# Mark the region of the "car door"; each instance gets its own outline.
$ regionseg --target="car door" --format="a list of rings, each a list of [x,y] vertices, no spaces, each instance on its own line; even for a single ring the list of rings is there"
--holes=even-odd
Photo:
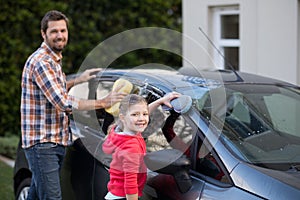
[[[161,151],[171,149],[177,149],[181,151],[183,155],[191,161],[190,171],[191,187],[184,191],[180,191],[180,184],[184,184],[182,179],[182,183],[176,179],[174,174],[155,172],[148,173],[148,181],[145,190],[145,199],[170,199],[174,200],[207,199],[218,199],[226,197],[226,199],[260,199],[260,198],[235,186],[231,179],[230,174],[224,166],[223,162],[215,148],[211,145],[210,141],[206,139],[205,132],[200,130],[208,130],[203,127],[199,127],[200,123],[200,119],[198,117],[193,119],[193,115],[187,114],[182,115],[174,113],[174,111],[170,111],[168,112],[160,110],[162,116],[161,120],[164,122],[161,125],[157,124],[157,129],[152,131],[152,133],[147,139],[148,149],[149,153],[157,151]]]
[[[62,169],[62,183],[63,199],[103,199],[107,192],[107,183],[109,179],[109,175],[107,170],[104,165],[100,161],[103,157],[101,153],[101,144],[105,136],[105,128],[104,123],[111,123],[114,119],[107,113],[103,112],[104,108],[98,110],[82,111],[74,110],[71,117],[70,124],[73,137],[73,145],[67,149],[64,165]],[[81,99],[97,99],[102,98],[110,92],[113,84],[113,80],[107,80],[93,79],[91,81],[76,85],[69,91],[69,94]]]
[[[194,180],[203,184],[202,190],[199,196],[199,199],[216,199],[224,198],[233,200],[246,199],[262,199],[255,195],[235,186],[231,179],[230,174],[226,169],[223,164],[222,159],[225,159],[219,157],[218,153],[215,148],[210,145],[208,141],[204,140],[202,136],[198,136],[195,140],[195,147],[193,151],[193,158],[191,158],[194,162],[193,166],[191,170],[191,175]]]
[[[207,116],[205,112],[200,112],[197,110],[192,110],[187,117],[197,130],[197,135],[194,140],[191,152],[192,167],[191,172],[191,176],[199,181],[204,182],[203,190],[200,195],[200,199],[219,199],[224,197],[227,199],[262,199],[254,194],[235,186],[235,184],[232,180],[230,172],[239,162],[237,158],[233,157],[233,154],[226,154],[223,152],[230,152],[222,142],[226,130],[225,126],[220,126],[219,121]],[[240,180],[246,182],[248,180]],[[227,169],[230,165],[231,168]],[[224,123],[227,123],[226,119]]]
[[[197,127],[191,125],[191,124],[186,117],[173,111],[165,111],[159,108],[153,114],[157,120],[151,123],[155,123],[147,138],[148,156],[156,152],[162,152],[163,156],[165,156],[168,164],[172,166],[172,162],[175,162],[182,157],[191,160],[192,158],[192,149],[194,145],[196,135]],[[176,199],[180,200],[189,199],[198,199],[201,195],[205,182],[196,177],[191,177],[190,182],[185,183],[185,177],[182,173],[180,178],[178,174],[170,172],[161,172],[159,168],[154,171],[150,171],[148,174],[148,180],[144,190],[144,194],[143,199],[162,199],[167,200]],[[173,149],[181,152],[175,156],[166,154],[164,152],[166,152]],[[161,168],[166,167],[162,164]],[[191,185],[186,187],[184,186],[190,184]],[[161,154],[157,154],[159,157]],[[165,160],[163,159],[158,159],[159,160]]]

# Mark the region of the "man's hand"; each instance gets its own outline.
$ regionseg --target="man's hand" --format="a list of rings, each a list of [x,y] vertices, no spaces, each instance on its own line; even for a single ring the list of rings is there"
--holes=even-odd
[[[128,95],[127,93],[121,92],[115,92],[118,91],[117,89],[111,92],[105,97],[104,98],[99,100],[100,101],[101,101],[102,106],[100,107],[104,108],[108,108],[115,104],[116,103],[120,102],[126,95]]]
[[[66,82],[66,88],[68,92],[74,85],[75,85],[88,81],[93,78],[95,78],[97,73],[98,73],[103,69],[99,68],[92,68],[94,69],[89,69],[83,72],[81,75],[74,79],[72,79]]]
[[[76,78],[75,83],[76,81],[76,84],[82,83],[90,80],[91,79],[96,77],[96,74],[100,72],[101,71],[103,70],[100,68],[93,68],[91,69],[85,70],[80,76]]]
[[[80,110],[91,110],[104,108],[108,108],[112,106],[114,104],[121,101],[127,94],[122,92],[118,92],[112,91],[106,96],[101,99],[95,100],[90,100],[80,99],[78,104],[79,104],[77,109]]]

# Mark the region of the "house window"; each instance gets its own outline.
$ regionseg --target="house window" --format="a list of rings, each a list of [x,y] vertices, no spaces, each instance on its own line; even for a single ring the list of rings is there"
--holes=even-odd
[[[217,46],[219,51],[215,51],[214,55],[214,59],[220,69],[232,69],[232,66],[235,70],[239,70],[239,56],[240,42],[239,29],[240,25],[239,20],[239,10],[237,6],[232,7],[216,7],[212,8],[212,22],[213,26],[212,27],[213,39]]]

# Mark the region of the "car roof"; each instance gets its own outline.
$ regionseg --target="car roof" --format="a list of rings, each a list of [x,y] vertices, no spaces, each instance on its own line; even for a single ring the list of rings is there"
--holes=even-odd
[[[135,84],[146,87],[148,85],[154,86],[161,95],[172,91],[176,91],[182,94],[188,95],[195,99],[200,99],[204,95],[210,90],[216,88],[220,88],[226,85],[247,84],[247,85],[251,84],[255,85],[260,84],[279,85],[283,85],[297,87],[291,84],[281,81],[257,75],[229,70],[190,70],[186,71],[169,69],[149,69],[134,68],[130,69],[107,69],[99,73],[98,76],[105,79],[105,77],[110,79],[115,80],[122,77],[130,81]]]
[[[283,85],[298,87],[286,82],[258,75],[248,73],[229,70],[178,70],[178,71],[170,69],[130,69],[120,70],[108,69],[100,75],[117,75],[140,80],[146,82],[150,83],[150,82],[168,87],[175,89],[180,87],[189,86],[192,84],[207,86],[208,85],[238,84],[260,84]]]

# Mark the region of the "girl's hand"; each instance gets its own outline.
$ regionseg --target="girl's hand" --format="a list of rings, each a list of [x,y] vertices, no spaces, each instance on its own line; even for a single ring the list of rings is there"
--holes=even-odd
[[[182,94],[175,92],[171,92],[165,95],[165,96],[158,100],[161,105],[163,104],[171,108],[172,108],[172,106],[170,102],[175,98],[177,98]]]
[[[164,104],[165,105],[171,108],[172,108],[172,106],[170,102],[172,100],[175,98],[177,98],[182,94],[175,92],[171,92],[167,94],[163,97],[155,101],[150,104],[149,105],[149,113],[150,113],[154,110],[159,106]]]
[[[126,194],[126,200],[138,200],[138,194]]]

